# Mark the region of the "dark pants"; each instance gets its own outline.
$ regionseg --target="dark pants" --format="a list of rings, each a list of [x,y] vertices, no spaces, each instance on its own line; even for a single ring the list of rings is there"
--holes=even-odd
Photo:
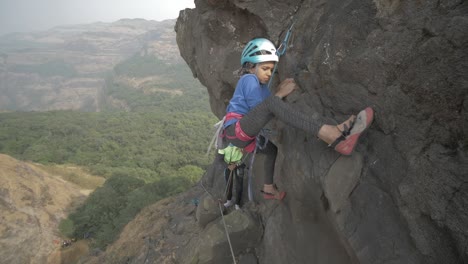
[[[242,164],[238,166],[231,172],[228,168],[225,169],[224,174],[226,182],[226,198],[227,200],[231,200],[233,195],[233,191],[235,194],[235,204],[242,205],[240,204],[241,200],[243,191],[243,181],[245,169],[246,164]]]
[[[258,135],[263,127],[274,117],[276,117],[285,123],[293,127],[301,129],[309,133],[314,136],[317,136],[319,129],[323,124],[323,120],[316,115],[307,115],[294,109],[291,105],[287,103],[275,96],[270,96],[265,100],[254,108],[239,120],[240,126],[245,133],[252,137]],[[273,184],[274,167],[277,154],[277,148],[270,140],[264,149],[258,152],[266,155],[265,166],[265,184]],[[235,124],[226,127],[227,142],[241,148],[245,147],[251,142],[247,141],[243,141],[235,137]]]

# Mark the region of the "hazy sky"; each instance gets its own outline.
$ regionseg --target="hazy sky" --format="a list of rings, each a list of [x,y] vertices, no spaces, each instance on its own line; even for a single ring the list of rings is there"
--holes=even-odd
[[[177,18],[180,10],[187,8],[194,8],[194,0],[0,0],[0,35],[12,32],[18,32],[43,30],[60,25],[90,23],[99,21],[106,22],[112,22],[122,18],[142,18],[160,21],[166,19],[173,18]]]

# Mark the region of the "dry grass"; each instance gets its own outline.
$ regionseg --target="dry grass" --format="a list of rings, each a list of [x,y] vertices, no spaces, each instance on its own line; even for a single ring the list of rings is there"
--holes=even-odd
[[[73,244],[68,248],[62,250],[61,255],[61,263],[65,264],[68,263],[76,263],[79,259],[82,256],[86,256],[89,252],[89,248],[87,242],[83,240],[80,240]]]
[[[95,188],[104,182],[104,178],[93,176],[79,168],[69,168],[72,166],[45,166],[28,162],[19,161],[9,156],[0,154],[0,187],[0,211],[0,237],[7,242],[2,244],[4,250],[0,250],[0,263],[6,259],[18,259],[17,263],[46,263],[47,258],[59,246],[54,242],[62,239],[58,232],[58,226],[60,222],[72,208],[82,203],[86,197],[82,192]],[[78,246],[77,252],[72,252],[65,259],[73,259],[82,252],[86,251],[84,247]],[[47,262],[48,263],[61,263],[59,262]]]
[[[79,263],[80,258],[88,255],[89,251],[89,247],[87,241],[83,240],[79,240],[71,245],[71,246],[64,249],[58,249],[53,252],[49,257],[47,261],[48,264],[68,264]]]

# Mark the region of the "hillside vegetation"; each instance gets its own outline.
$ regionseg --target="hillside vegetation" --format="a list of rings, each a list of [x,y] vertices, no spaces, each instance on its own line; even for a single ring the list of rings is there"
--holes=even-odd
[[[0,152],[9,154],[19,159],[28,160],[45,164],[76,164],[88,168],[92,174],[102,175],[108,179],[105,184],[90,195],[85,204],[60,225],[62,233],[71,237],[92,237],[96,247],[104,248],[116,238],[120,231],[143,207],[163,198],[183,191],[198,181],[209,162],[209,158],[204,155],[211,133],[212,116],[206,112],[199,111],[187,112],[169,112],[165,111],[143,112],[115,112],[89,113],[66,111],[55,111],[39,113],[0,113]]]
[[[108,178],[103,186],[96,189],[88,198],[85,203],[60,223],[60,231],[68,237],[91,238],[93,247],[104,248],[115,240],[124,226],[144,207],[166,197],[182,192],[199,180],[211,159],[204,154],[212,133],[212,125],[216,120],[209,110],[207,92],[192,76],[187,66],[182,64],[170,64],[151,55],[142,56],[137,54],[118,64],[108,75],[102,95],[104,99],[103,112],[50,111],[46,112],[10,112],[0,113],[0,152],[21,159],[49,165],[48,168],[60,169],[62,164],[75,164],[87,169],[90,173]],[[69,181],[83,184],[72,172],[64,176]]]
[[[89,113],[66,111],[23,113],[0,113],[0,152],[22,159],[46,164],[51,163],[63,164],[70,163],[88,167],[93,174],[109,177],[114,173],[125,174],[129,176],[142,179],[147,182],[151,182],[163,177],[177,176],[188,170],[199,172],[205,168],[209,161],[203,154],[208,142],[211,132],[212,116],[195,112],[191,113],[141,112],[115,112]]]

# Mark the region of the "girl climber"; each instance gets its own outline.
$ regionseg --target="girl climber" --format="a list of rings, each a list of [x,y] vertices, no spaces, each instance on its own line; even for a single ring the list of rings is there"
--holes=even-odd
[[[227,143],[236,147],[242,148],[244,152],[254,152],[256,141],[256,137],[264,126],[274,117],[293,127],[301,129],[317,137],[326,143],[336,151],[344,155],[350,155],[354,148],[361,133],[368,128],[373,119],[373,110],[369,107],[361,111],[357,117],[353,115],[346,121],[338,125],[328,125],[320,118],[299,112],[290,105],[281,100],[295,90],[296,86],[294,80],[289,78],[281,82],[275,94],[271,95],[268,85],[273,70],[278,58],[274,44],[265,38],[256,38],[247,43],[241,55],[241,77],[237,84],[234,94],[227,107],[227,112],[223,126]],[[282,200],[287,193],[278,190],[273,181],[275,159],[277,155],[277,147],[269,140],[265,147],[258,152],[266,155],[264,167],[266,175],[262,192],[265,199],[273,199]]]

